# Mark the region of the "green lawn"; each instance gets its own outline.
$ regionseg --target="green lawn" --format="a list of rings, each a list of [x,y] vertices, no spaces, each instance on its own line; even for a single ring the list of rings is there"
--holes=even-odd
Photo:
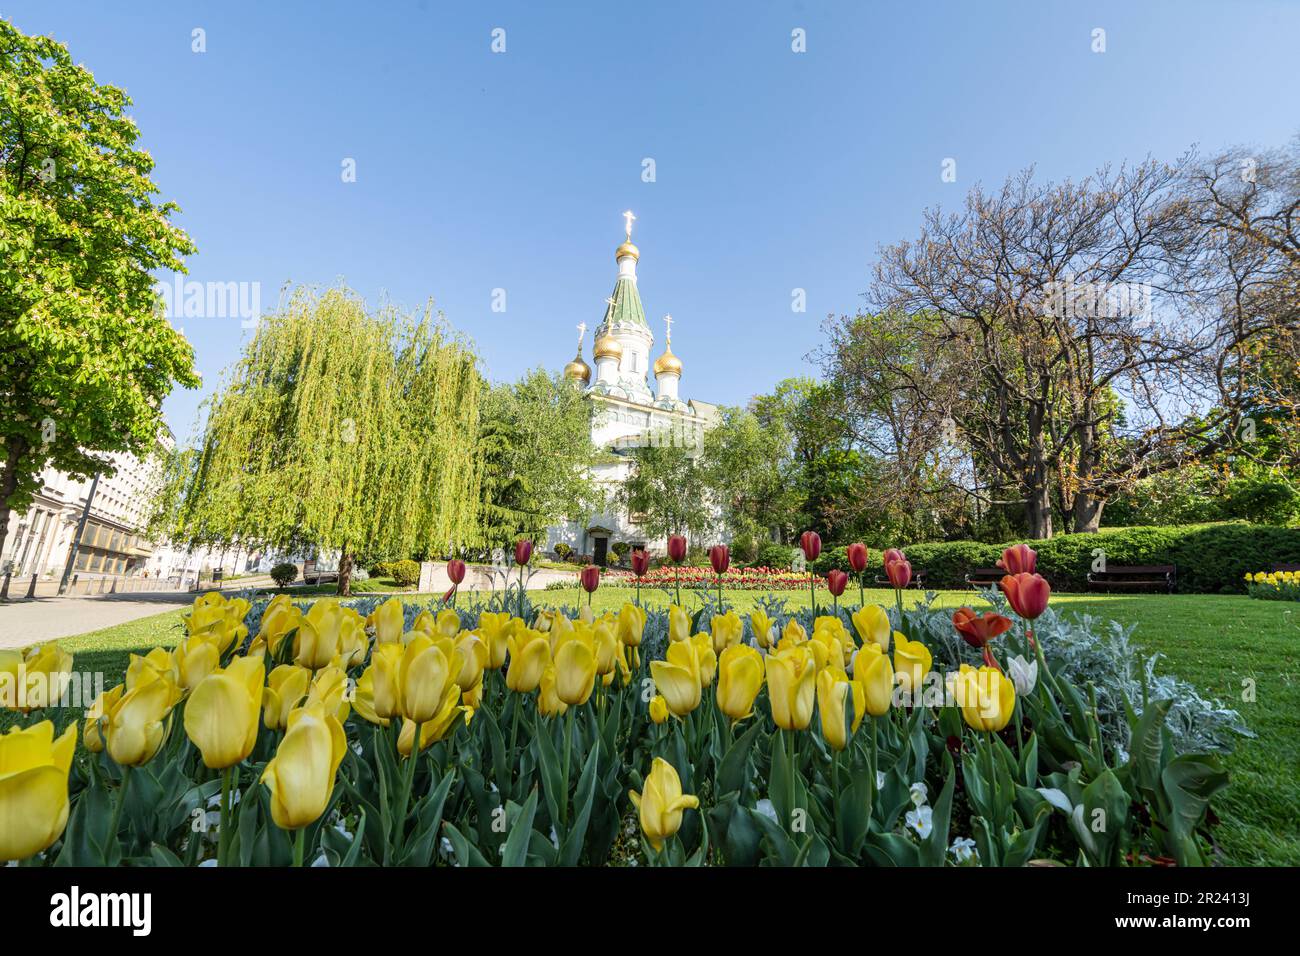
[[[1300,710],[1300,605],[1217,595],[1055,595],[1051,598],[1054,607],[1137,625],[1135,640],[1146,652],[1161,652],[1168,658],[1164,667],[1239,710],[1259,739],[1241,741],[1227,763],[1233,779],[1230,788],[1216,806],[1222,822],[1215,832],[1223,863],[1238,865],[1300,865],[1300,743],[1294,730]],[[130,654],[177,642],[184,608],[66,640],[62,644],[75,653],[78,671],[104,671],[107,687],[120,679]],[[532,592],[536,603],[571,606],[587,597],[577,589]],[[595,609],[616,608],[634,595],[631,588],[603,587],[595,593]],[[954,607],[974,601],[971,592],[941,592],[938,606]],[[727,597],[744,613],[763,592],[732,592]],[[668,600],[662,592],[646,589],[641,596],[649,604],[664,605]],[[893,602],[892,591],[868,591],[867,600],[885,604]],[[782,592],[792,606],[807,606],[807,592]],[[1243,700],[1243,682],[1254,683],[1254,701]],[[407,594],[406,600],[424,600],[433,596]],[[918,600],[920,595],[912,591],[907,599]]]

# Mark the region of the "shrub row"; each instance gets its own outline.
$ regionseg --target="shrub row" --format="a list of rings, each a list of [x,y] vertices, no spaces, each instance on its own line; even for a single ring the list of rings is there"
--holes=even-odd
[[[399,587],[413,587],[419,583],[420,567],[418,562],[409,559],[405,560],[386,562],[380,562],[371,567],[370,572],[371,576],[378,578],[389,578]]]
[[[1087,576],[1101,552],[1108,566],[1141,565],[1176,565],[1178,591],[1190,593],[1244,593],[1246,573],[1270,568],[1277,563],[1300,563],[1300,529],[1234,522],[1202,525],[1134,527],[1104,530],[1093,534],[1063,534],[1046,541],[1027,541],[1038,553],[1038,569],[1057,591],[1088,591]],[[940,542],[909,545],[904,549],[914,569],[925,569],[928,589],[966,588],[965,576],[976,569],[994,566],[1003,549],[1016,542],[992,545],[975,542]],[[844,546],[826,550],[814,566],[822,574],[833,568],[850,571]],[[873,576],[879,570],[880,552],[873,549],[867,574]]]

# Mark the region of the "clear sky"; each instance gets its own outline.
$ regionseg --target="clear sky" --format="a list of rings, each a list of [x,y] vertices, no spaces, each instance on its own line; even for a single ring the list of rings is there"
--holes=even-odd
[[[26,32],[55,35],[102,81],[126,88],[163,197],[182,205],[178,221],[198,244],[189,277],[202,282],[261,283],[263,311],[271,310],[285,283],[348,283],[374,303],[384,296],[413,307],[429,298],[475,341],[493,379],[512,378],[535,364],[559,369],[572,355],[578,321],[595,328],[612,288],[625,208],[635,211],[641,293],[660,351],[664,312],[674,315],[674,350],[684,362],[682,397],[737,405],[789,375],[807,372],[825,315],[855,310],[878,245],[913,236],[925,206],[956,206],[975,182],[993,185],[1030,164],[1045,178],[1082,177],[1104,162],[1175,157],[1194,144],[1278,146],[1300,131],[1300,3],[1288,2],[754,2],[554,3],[330,2],[80,2],[0,0],[0,13]],[[179,438],[188,435],[201,400],[250,334],[236,317],[178,320],[194,344],[206,389],[173,393],[165,412]],[[806,312],[792,311],[793,289],[806,289]],[[956,159],[956,183],[940,179],[947,158]],[[806,53],[791,50],[795,29],[806,31]],[[494,289],[505,289],[505,312],[492,311]],[[203,29],[207,52],[193,53],[195,27]],[[493,53],[493,30],[504,29],[505,52]],[[355,160],[356,182],[342,181],[346,159]],[[1093,52],[1096,28],[1105,30],[1105,53]],[[654,160],[655,182],[643,182],[644,160]]]

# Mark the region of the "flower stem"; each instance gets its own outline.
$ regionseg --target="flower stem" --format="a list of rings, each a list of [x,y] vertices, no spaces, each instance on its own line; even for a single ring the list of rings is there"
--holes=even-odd
[[[112,814],[109,832],[110,839],[117,841],[119,824],[128,789],[132,767],[125,764],[122,768],[122,774],[118,797]]]
[[[304,859],[305,839],[305,826],[296,831],[294,846],[294,868],[300,868],[303,866]]]
[[[227,767],[222,772],[222,784],[218,841],[217,866],[222,867],[227,866],[227,859],[229,844],[232,778],[234,773],[234,767]]]

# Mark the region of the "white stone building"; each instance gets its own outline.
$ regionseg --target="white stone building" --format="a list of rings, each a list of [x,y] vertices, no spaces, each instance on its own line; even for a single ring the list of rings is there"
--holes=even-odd
[[[702,448],[704,431],[717,419],[716,406],[696,400],[683,400],[679,391],[684,365],[671,349],[671,316],[665,315],[666,330],[664,351],[651,362],[654,336],[647,324],[636,277],[640,251],[631,241],[631,212],[623,214],[627,222],[626,240],[616,248],[617,278],[602,321],[595,331],[593,356],[596,368],[594,374],[581,355],[586,326],[580,324],[578,354],[564,369],[565,376],[578,383],[597,406],[593,418],[592,442],[610,458],[593,466],[594,474],[611,503],[618,486],[630,476],[635,464],[629,453],[634,448],[657,444],[674,444],[698,455]],[[641,528],[635,516],[620,512],[612,502],[607,510],[584,521],[571,521],[548,530],[547,550],[562,542],[601,565],[606,562],[613,544],[620,541],[661,554],[667,545],[663,538],[650,539]],[[654,372],[653,390],[647,376]]]

